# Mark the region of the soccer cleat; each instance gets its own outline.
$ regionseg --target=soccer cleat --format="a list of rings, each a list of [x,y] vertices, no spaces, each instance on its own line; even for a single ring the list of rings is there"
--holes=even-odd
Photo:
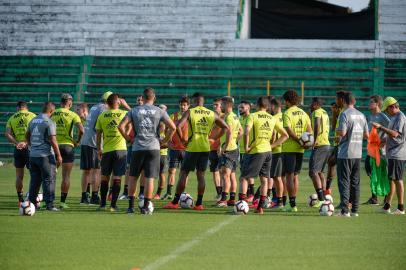
[[[264,212],[262,207],[258,208],[255,210],[255,212],[256,214],[263,215]]]
[[[251,205],[249,205],[250,210],[251,209],[254,209],[258,207],[259,201],[259,199],[257,199],[253,201]]]
[[[364,203],[362,204],[367,205],[379,205],[378,199],[376,198],[370,197],[372,198],[370,198]]]
[[[128,214],[134,214],[135,212],[134,208],[128,208],[126,212]]]
[[[156,195],[152,198],[155,200],[160,200],[160,195],[158,194],[154,194]]]
[[[52,212],[56,212],[60,211],[60,210],[53,206],[48,206],[47,205],[46,210]]]
[[[336,217],[343,217],[347,218],[351,217],[350,213],[344,213],[340,211],[337,215],[336,213]]]
[[[353,217],[359,217],[359,214],[356,212],[351,212],[350,216]]]
[[[109,193],[107,197],[107,200],[110,201],[112,200],[112,193]]]
[[[235,200],[228,200],[227,202],[227,206],[234,206],[235,204]]]
[[[140,211],[141,215],[152,215],[152,212],[144,208],[141,208]]]
[[[91,204],[90,203],[89,198],[87,197],[83,198],[82,196],[80,203],[80,204],[85,205]]]
[[[292,207],[290,206],[284,206],[286,207],[282,208],[282,211],[285,212],[298,212],[298,210],[297,206]]]
[[[254,195],[250,195],[244,200],[248,203],[252,203],[254,200]]]
[[[118,199],[121,200],[128,200],[128,195],[123,193],[124,194],[120,195]]]
[[[175,204],[171,202],[170,202],[162,207],[164,208],[162,209],[177,209],[179,208],[179,204]]]
[[[221,200],[222,196],[221,194],[218,194],[214,196],[214,200],[217,202],[219,202]]]
[[[119,208],[117,206],[115,207],[110,207],[110,212],[114,213],[118,213],[119,212]]]
[[[320,208],[320,206],[325,202],[323,201],[319,201],[311,207],[316,208]]]
[[[204,210],[204,209],[203,205],[197,205],[193,207],[193,210],[200,211]]]
[[[396,215],[405,215],[405,211],[404,210],[402,211],[398,209],[397,209],[391,214]]]
[[[386,214],[391,214],[391,212],[390,208],[388,209],[381,208],[376,212]]]
[[[99,205],[100,203],[100,197],[98,196],[94,197],[92,197],[89,203],[89,204],[94,205]]]
[[[59,208],[62,209],[69,209],[70,208],[66,203],[62,203],[61,201]]]
[[[216,203],[216,207],[220,208],[227,207],[227,201],[224,200],[224,201],[221,200]]]
[[[329,189],[324,190],[324,195],[332,195],[332,191],[331,188]]]

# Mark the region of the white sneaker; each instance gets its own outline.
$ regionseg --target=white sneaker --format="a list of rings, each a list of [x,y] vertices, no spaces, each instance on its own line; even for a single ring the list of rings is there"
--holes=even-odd
[[[397,209],[391,214],[396,215],[405,215],[405,211],[402,211],[398,209]]]
[[[356,213],[351,212],[350,216],[353,217],[359,217],[359,215],[360,214]]]
[[[377,211],[380,213],[387,214],[391,214],[391,210],[389,209],[385,210],[387,209],[381,208]]]
[[[334,216],[339,217],[344,217],[348,218],[351,217],[350,213],[344,213],[340,212]]]
[[[128,200],[128,196],[124,194],[123,194],[117,199],[122,200]]]

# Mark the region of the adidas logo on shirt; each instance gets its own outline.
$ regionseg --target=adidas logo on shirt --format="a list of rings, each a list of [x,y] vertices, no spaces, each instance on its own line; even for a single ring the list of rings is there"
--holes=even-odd
[[[205,117],[202,118],[198,121],[197,122],[198,125],[207,126],[208,125],[207,121]]]
[[[268,121],[267,121],[259,127],[261,128],[259,129],[264,130],[270,130],[270,126]]]
[[[111,129],[115,128],[119,125],[118,124],[114,119],[111,121],[110,122],[106,127],[106,128]]]

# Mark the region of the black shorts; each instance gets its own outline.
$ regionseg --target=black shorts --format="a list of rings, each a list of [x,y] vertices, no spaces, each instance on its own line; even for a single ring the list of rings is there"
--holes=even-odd
[[[104,176],[110,176],[112,172],[114,176],[121,176],[125,175],[126,167],[126,162],[127,150],[120,150],[116,151],[112,151],[105,153],[103,153],[101,161],[101,174]]]
[[[132,154],[130,167],[130,171],[129,175],[138,178],[142,171],[144,171],[144,176],[147,178],[157,178],[159,173],[160,165],[160,150],[139,150],[137,151],[133,151]]]
[[[181,150],[175,150],[169,149],[169,169],[178,168],[184,159],[185,153],[185,151]]]
[[[219,164],[220,158],[217,151],[215,150],[209,152],[209,166],[210,172],[215,172],[219,170]]]
[[[284,153],[283,154],[283,172],[284,174],[289,173],[293,173],[296,175],[300,174],[300,173],[302,166],[303,157],[303,153],[296,153],[286,152]]]
[[[100,162],[98,158],[98,156],[97,149],[86,145],[82,145],[81,148],[80,170],[100,169]]]
[[[29,151],[26,147],[26,149],[22,149],[20,150],[16,148],[14,148],[14,166],[17,168],[22,168],[27,167],[25,168],[29,169]]]
[[[186,150],[184,159],[182,163],[181,170],[188,172],[193,171],[196,169],[198,171],[206,171],[208,164],[209,156],[209,152],[187,152]]]
[[[73,163],[75,158],[75,155],[73,146],[65,144],[61,144],[63,145],[58,145],[62,159],[62,163]]]
[[[403,176],[404,170],[406,164],[406,160],[400,160],[388,159],[388,178],[391,180],[403,180]]]
[[[224,167],[232,170],[232,172],[235,172],[237,167],[237,164],[239,156],[239,151],[237,148],[236,150],[225,152],[224,153],[220,158],[220,162],[219,167]]]
[[[241,153],[243,154],[240,153],[240,157],[239,161],[240,167],[240,171],[242,172],[243,165],[244,161],[245,153]]]
[[[279,177],[283,176],[283,154],[281,153],[275,153],[277,154],[272,154],[272,159],[270,173],[270,177]]]
[[[131,163],[132,151],[132,146],[128,146],[127,149],[127,156],[126,160],[127,164],[127,167],[129,167]]]
[[[309,162],[309,173],[318,173],[323,172],[327,163],[329,157],[331,153],[330,148],[331,147],[327,145],[325,146],[321,146],[316,148],[312,150]]]
[[[160,174],[162,173],[166,173],[168,169],[168,156],[166,155],[161,155],[160,158],[160,168],[159,172]]]
[[[266,153],[246,154],[244,156],[244,160],[243,165],[242,172],[241,176],[245,178],[253,178],[258,176],[269,177],[272,158],[272,153],[270,152],[264,152]]]

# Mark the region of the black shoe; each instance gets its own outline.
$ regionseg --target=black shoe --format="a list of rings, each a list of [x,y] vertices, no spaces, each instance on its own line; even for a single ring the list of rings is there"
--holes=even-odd
[[[99,205],[100,203],[100,197],[98,196],[93,197],[92,195],[92,197],[89,204],[94,205]]]
[[[86,195],[86,197],[82,197],[80,203],[81,204],[85,205],[89,205],[90,203],[89,199]]]
[[[379,205],[378,200],[377,198],[372,197],[370,198],[364,203],[362,204],[367,205]]]
[[[127,210],[127,214],[134,214],[135,212],[134,208],[128,208]]]

